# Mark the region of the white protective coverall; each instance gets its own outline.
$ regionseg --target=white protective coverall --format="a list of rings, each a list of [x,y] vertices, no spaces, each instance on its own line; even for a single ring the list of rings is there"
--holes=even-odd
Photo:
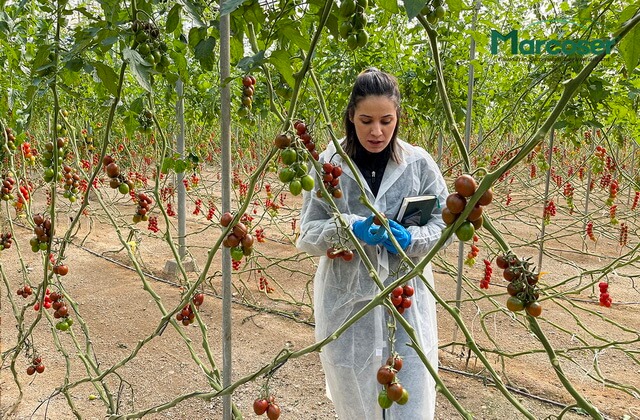
[[[382,419],[427,420],[433,418],[435,409],[435,382],[413,349],[406,345],[410,341],[403,328],[397,324],[395,350],[404,358],[404,365],[397,378],[410,395],[406,405],[395,404],[383,413],[377,402],[377,396],[382,387],[376,380],[376,372],[386,361],[389,354],[387,320],[389,316],[385,307],[380,304],[346,330],[340,337],[323,348],[320,355],[327,386],[327,394],[332,400],[340,420],[375,420]],[[358,254],[349,263],[341,258],[329,259],[325,252],[337,240],[337,222],[331,208],[313,192],[305,192],[301,216],[301,233],[297,242],[297,248],[320,258],[314,281],[315,338],[319,341],[326,338],[370,301],[379,291]],[[440,206],[444,206],[448,192],[445,182],[433,158],[423,149],[398,140],[398,152],[402,159],[399,164],[389,159],[377,197],[374,197],[367,184],[363,182],[367,196],[377,210],[390,217],[396,216],[404,196],[431,194],[438,195]],[[438,367],[438,347],[435,300],[419,278],[412,278],[409,283],[416,289],[410,306],[403,315],[416,331],[419,342],[434,369]],[[360,191],[353,173],[335,152],[335,147],[331,144],[320,156],[320,162],[330,161],[343,167],[339,185],[345,195],[335,201],[343,217],[349,224],[367,217],[372,213],[359,201]],[[444,225],[439,206],[427,225],[408,227],[413,239],[405,252],[415,262],[425,255],[439,239]],[[399,277],[398,267],[401,258],[388,252],[382,245],[369,246],[361,242],[385,286]],[[433,285],[431,263],[424,270],[424,277]]]

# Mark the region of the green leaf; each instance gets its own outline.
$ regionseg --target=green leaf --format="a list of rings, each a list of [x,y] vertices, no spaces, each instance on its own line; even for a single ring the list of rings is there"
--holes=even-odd
[[[167,17],[166,26],[166,32],[171,33],[175,31],[178,26],[180,22],[180,14],[182,7],[180,4],[175,4],[170,11]]]
[[[206,26],[202,19],[201,8],[188,0],[180,0],[184,7],[186,12],[188,13],[192,20],[192,24],[197,27],[202,27]]]
[[[144,109],[144,105],[143,98],[139,97],[134,100],[129,107],[130,110],[136,114],[136,115],[141,113]]]
[[[391,13],[397,13],[399,10],[398,5],[396,0],[375,0],[376,4],[384,10],[385,10]]]
[[[185,160],[181,159],[179,159],[175,161],[175,163],[174,168],[176,173],[181,173],[185,172],[189,165],[188,164]]]
[[[135,78],[143,89],[149,92],[153,91],[152,90],[150,76],[151,65],[142,58],[138,52],[129,48],[125,48],[123,51],[123,58],[128,63]]]
[[[163,174],[167,174],[170,170],[174,168],[176,162],[174,158],[170,157],[166,157],[163,161],[161,167],[161,171]]]
[[[288,52],[281,50],[276,50],[272,52],[269,58],[269,62],[273,64],[281,75],[290,86],[292,86],[295,84],[295,80],[293,76],[293,69],[291,66],[291,58]]]
[[[464,9],[468,7],[464,4],[463,0],[446,0],[447,6],[451,14],[457,15],[459,13]]]
[[[213,70],[215,61],[214,56],[215,42],[215,38],[211,37],[207,37],[206,39],[201,40],[195,48],[194,53],[195,57],[200,63],[203,69],[209,71]]]
[[[226,0],[220,9],[220,15],[223,16],[231,13],[241,6],[246,0]]]
[[[100,62],[93,62],[92,64],[94,67],[98,76],[104,85],[108,92],[115,96],[117,95],[118,81],[118,77],[114,70],[110,67]]]
[[[288,39],[301,49],[306,50],[310,50],[310,42],[308,38],[302,35],[300,31],[297,27],[292,24],[285,26],[281,28],[279,32],[284,35],[284,37]]]
[[[630,75],[638,65],[640,61],[640,42],[637,40],[640,39],[640,26],[636,25],[630,32],[628,32],[618,45],[618,49],[624,61],[627,72]],[[620,14],[620,20],[619,24],[621,27],[622,24],[633,16],[638,7],[637,5],[632,5],[624,9]]]
[[[426,1],[422,0],[403,0],[407,15],[408,15],[409,19],[412,19],[418,15],[424,6]]]
[[[261,51],[256,54],[250,57],[244,57],[238,62],[237,66],[245,72],[249,72],[260,65],[264,62],[264,51]]]
[[[188,36],[188,43],[191,48],[195,48],[201,40],[205,38],[207,35],[207,30],[206,28],[198,27],[194,27],[190,29]]]

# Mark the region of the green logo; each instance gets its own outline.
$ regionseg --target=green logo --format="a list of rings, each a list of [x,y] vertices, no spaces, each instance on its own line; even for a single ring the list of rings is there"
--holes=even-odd
[[[513,55],[521,54],[524,55],[534,55],[547,54],[553,56],[563,55],[570,56],[574,55],[583,56],[593,54],[610,54],[612,47],[616,44],[616,39],[596,39],[592,40],[578,39],[520,39],[518,30],[512,30],[505,35],[495,30],[491,30],[491,53],[495,55],[499,53],[499,46],[503,44],[509,47],[508,50]],[[543,21],[529,25],[529,27],[549,22]]]

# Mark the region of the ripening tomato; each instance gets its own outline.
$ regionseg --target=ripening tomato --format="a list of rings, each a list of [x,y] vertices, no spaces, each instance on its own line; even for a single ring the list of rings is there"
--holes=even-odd
[[[496,259],[496,264],[499,268],[504,269],[508,268],[509,264],[505,255],[499,255]]]
[[[507,301],[507,307],[510,311],[515,312],[521,311],[524,309],[524,305],[523,301],[515,296],[511,296]]]
[[[457,178],[454,182],[454,187],[455,191],[464,197],[468,197],[472,196],[475,192],[477,187],[477,183],[472,176],[467,174],[463,174]]]
[[[262,398],[259,398],[254,401],[253,406],[253,407],[255,414],[260,415],[264,414],[267,410],[269,404],[267,400]]]
[[[403,365],[403,359],[398,355],[394,356],[396,357],[391,356],[387,359],[387,363],[386,361],[387,366],[392,366],[394,370],[399,371],[402,369]]]
[[[404,405],[408,402],[409,396],[408,390],[404,389],[401,397],[398,401],[395,401],[400,405]]]
[[[542,310],[542,306],[539,302],[535,301],[529,304],[525,307],[526,313],[533,317],[537,317],[541,315]]]
[[[396,382],[388,385],[386,389],[387,393],[387,396],[393,401],[398,401],[402,396],[404,388],[403,387],[400,383]]]
[[[279,406],[275,403],[270,403],[267,409],[267,416],[269,420],[277,420],[281,414],[281,410]]]
[[[379,384],[386,385],[392,383],[395,379],[395,373],[391,367],[387,365],[380,367],[377,373],[377,380]]]

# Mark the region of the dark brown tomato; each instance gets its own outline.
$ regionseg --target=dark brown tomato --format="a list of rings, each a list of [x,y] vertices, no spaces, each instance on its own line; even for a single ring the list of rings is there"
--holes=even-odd
[[[401,384],[396,382],[397,383],[392,383],[387,386],[387,396],[393,401],[398,401],[402,396],[404,388]]]
[[[391,367],[387,365],[380,367],[377,373],[377,378],[376,376],[378,383],[379,383],[383,385],[391,384],[395,379],[395,373]]]
[[[460,214],[464,210],[466,203],[466,199],[458,193],[452,193],[447,197],[446,202],[446,206],[452,214]]]
[[[476,205],[472,210],[466,219],[472,222],[479,219],[481,217],[482,217],[483,210],[482,206],[478,205]]]
[[[472,196],[475,192],[477,187],[477,183],[473,177],[467,174],[463,174],[457,178],[454,182],[454,188],[457,193],[464,197],[468,197]]]
[[[457,214],[454,214],[446,207],[442,209],[442,218],[446,225],[451,225],[454,223],[458,216]]]
[[[493,193],[491,189],[489,189],[483,193],[478,202],[478,204],[485,206],[490,204],[492,202],[493,198]]]

